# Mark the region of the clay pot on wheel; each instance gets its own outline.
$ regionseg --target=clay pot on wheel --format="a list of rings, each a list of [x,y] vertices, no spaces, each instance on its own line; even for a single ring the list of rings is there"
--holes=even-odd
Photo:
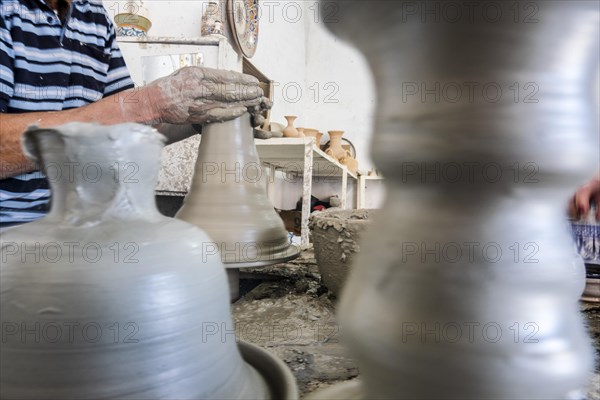
[[[321,145],[323,134],[322,132],[318,131],[317,130],[316,144],[318,148],[322,149]]]
[[[156,207],[154,193],[164,138],[151,128],[134,124],[110,126],[72,123],[52,129],[32,129],[24,134],[24,148],[32,159],[42,164],[52,186],[52,208],[45,218],[2,233],[0,240],[3,261],[0,270],[0,317],[2,326],[17,329],[1,341],[0,393],[2,398],[55,399],[108,398],[169,398],[188,399],[211,398],[271,398],[276,397],[265,377],[243,360],[233,335],[209,334],[232,328],[226,275],[218,253],[209,254],[204,246],[212,241],[202,230],[190,224],[161,215]],[[23,340],[21,328],[35,333]]]
[[[360,251],[359,240],[360,236],[370,225],[370,218],[376,210],[330,210],[312,214],[309,226],[311,230],[315,256],[322,281],[333,294],[339,296],[349,273],[356,254]]]
[[[206,244],[207,251],[221,254],[222,260],[228,270],[232,300],[239,298],[239,268],[258,267],[284,262],[297,257],[299,253],[299,247],[290,244],[284,224],[267,196],[266,187],[262,178],[262,169],[254,141],[249,113],[231,121],[212,123],[204,126],[191,188],[176,216],[201,228],[209,234],[213,241]]]
[[[318,149],[319,145],[317,141],[318,135],[318,131],[314,129],[305,128],[304,133],[305,137],[313,137],[314,139],[315,144],[317,147]]]

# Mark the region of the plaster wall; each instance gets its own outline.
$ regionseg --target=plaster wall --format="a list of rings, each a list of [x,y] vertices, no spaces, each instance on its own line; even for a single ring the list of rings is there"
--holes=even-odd
[[[299,117],[295,126],[312,127],[325,133],[323,144],[328,140],[327,130],[345,130],[345,136],[355,145],[361,170],[368,170],[374,167],[369,157],[368,143],[371,137],[375,99],[374,85],[365,60],[358,52],[335,37],[326,30],[324,21],[336,21],[336,10],[321,11],[317,0],[282,0],[276,1],[260,0],[260,27],[259,42],[256,53],[251,62],[268,77],[275,81],[274,100],[271,121],[285,124],[284,115],[295,115]],[[200,36],[202,14],[209,3],[204,0],[148,0],[141,2],[136,3],[153,23],[149,36],[188,38]],[[274,206],[284,209],[293,209],[302,192],[301,179],[291,184],[288,180],[278,179],[275,186]],[[331,179],[319,179],[314,182],[313,193],[324,201],[331,195],[339,194],[339,183]],[[102,0],[111,17],[125,10],[128,1],[118,0]],[[355,180],[349,179],[349,208],[355,204],[356,190]]]

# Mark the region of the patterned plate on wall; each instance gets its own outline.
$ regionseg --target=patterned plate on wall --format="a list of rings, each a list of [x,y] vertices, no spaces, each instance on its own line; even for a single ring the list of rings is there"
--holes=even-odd
[[[250,58],[255,54],[258,41],[259,25],[258,4],[259,0],[227,0],[227,12],[229,24],[234,38],[238,46],[246,58]]]

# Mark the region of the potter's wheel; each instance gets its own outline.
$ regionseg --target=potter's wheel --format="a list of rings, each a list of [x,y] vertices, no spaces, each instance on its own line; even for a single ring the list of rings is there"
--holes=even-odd
[[[298,257],[300,253],[300,247],[294,243],[280,251],[273,253],[263,252],[258,259],[250,261],[232,262],[227,262],[227,259],[222,260],[226,268],[240,268],[263,267],[286,262],[294,259]]]
[[[271,254],[262,254],[257,260],[253,261],[232,262],[228,263],[226,260],[222,260],[227,272],[230,294],[230,300],[233,304],[240,296],[239,288],[240,286],[240,268],[263,267],[286,262],[298,257],[300,252],[300,247],[292,243],[291,245],[278,252]]]
[[[276,400],[295,400],[299,399],[298,389],[296,383],[295,378],[285,363],[267,351],[253,344],[239,340],[238,346],[244,361],[254,368],[262,377],[267,384],[270,392],[270,398]]]

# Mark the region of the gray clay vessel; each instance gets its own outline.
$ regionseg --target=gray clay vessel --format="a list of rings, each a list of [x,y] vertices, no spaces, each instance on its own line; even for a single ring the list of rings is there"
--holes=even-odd
[[[43,168],[52,186],[52,208],[45,218],[2,233],[0,241],[2,257],[0,272],[0,317],[4,335],[1,342],[0,397],[30,399],[81,399],[90,398],[139,399],[251,399],[271,397],[268,385],[260,373],[243,360],[233,335],[226,276],[219,255],[206,252],[204,245],[212,240],[200,229],[182,221],[162,216],[156,208],[154,195],[163,138],[151,128],[133,124],[112,126],[72,123],[53,129],[33,129],[25,133],[25,149]]]
[[[176,217],[200,227],[208,233],[214,241],[209,245],[215,252],[220,251],[223,263],[229,268],[238,268],[270,265],[297,257],[299,250],[296,246],[290,245],[287,232],[282,221],[268,198],[262,169],[254,141],[249,115],[246,114],[236,120],[209,124],[204,127],[191,189]]]

